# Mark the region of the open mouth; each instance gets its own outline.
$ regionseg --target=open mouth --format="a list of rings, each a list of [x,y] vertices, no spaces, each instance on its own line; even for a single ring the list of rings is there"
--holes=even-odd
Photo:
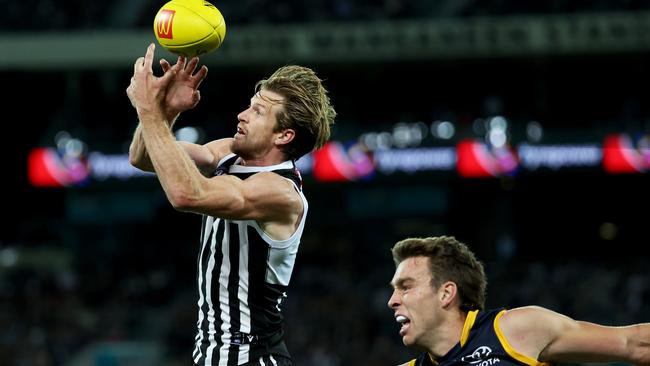
[[[402,315],[397,315],[395,318],[397,322],[401,324],[400,333],[402,336],[405,334],[408,327],[410,323],[410,319]]]
[[[244,130],[240,127],[238,125],[237,130],[237,134],[244,135],[246,134]]]

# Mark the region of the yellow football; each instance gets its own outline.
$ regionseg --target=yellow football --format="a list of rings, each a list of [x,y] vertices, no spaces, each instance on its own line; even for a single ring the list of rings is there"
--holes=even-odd
[[[159,44],[170,52],[187,57],[192,57],[215,51],[222,43],[226,34],[226,24],[221,12],[213,5],[207,1],[201,0],[171,0],[161,7],[154,19],[154,33]]]

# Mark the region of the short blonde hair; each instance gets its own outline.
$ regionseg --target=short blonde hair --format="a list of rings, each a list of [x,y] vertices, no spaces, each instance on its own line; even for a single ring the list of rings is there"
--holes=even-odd
[[[337,113],[332,106],[327,91],[322,84],[322,80],[309,68],[301,66],[292,65],[279,68],[269,78],[258,81],[255,86],[256,94],[261,90],[268,90],[279,94],[284,98],[283,107],[277,114],[277,121],[276,132],[292,128],[295,132],[295,138],[286,146],[284,151],[288,158],[295,160],[308,153],[323,146],[330,137],[330,127],[334,122]]]

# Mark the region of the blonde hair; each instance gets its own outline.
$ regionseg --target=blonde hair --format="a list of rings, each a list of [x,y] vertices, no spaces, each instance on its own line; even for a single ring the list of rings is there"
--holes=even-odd
[[[301,66],[292,65],[279,68],[269,78],[258,81],[255,86],[255,92],[258,93],[262,90],[267,90],[280,94],[284,99],[283,106],[277,114],[277,121],[276,132],[292,128],[295,132],[295,138],[285,146],[284,151],[288,158],[295,160],[308,153],[323,146],[330,137],[330,127],[334,122],[336,112],[330,103],[328,93],[322,84],[322,80],[309,68]]]

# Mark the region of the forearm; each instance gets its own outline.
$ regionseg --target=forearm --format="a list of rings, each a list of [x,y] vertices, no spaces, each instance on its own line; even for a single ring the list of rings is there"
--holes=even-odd
[[[135,167],[144,171],[154,172],[154,168],[147,152],[146,146],[143,139],[142,134],[142,124],[138,123],[131,142],[129,149],[129,161],[131,165]],[[172,121],[168,124],[170,129],[172,128],[178,114],[174,118],[167,119]]]
[[[629,327],[630,334],[628,342],[630,350],[630,359],[627,361],[637,365],[650,366],[650,323],[634,325]]]
[[[190,157],[177,142],[167,124],[160,123],[155,116],[145,116],[141,121],[140,127],[141,141],[146,149],[147,159],[151,164],[170,202],[177,208],[186,206],[188,201],[200,196],[203,177]]]
[[[149,157],[147,153],[146,146],[143,139],[142,134],[142,129],[141,124],[138,124],[134,133],[133,138],[131,144],[129,148],[129,161],[131,165],[135,167],[144,171],[154,172],[154,168]]]

